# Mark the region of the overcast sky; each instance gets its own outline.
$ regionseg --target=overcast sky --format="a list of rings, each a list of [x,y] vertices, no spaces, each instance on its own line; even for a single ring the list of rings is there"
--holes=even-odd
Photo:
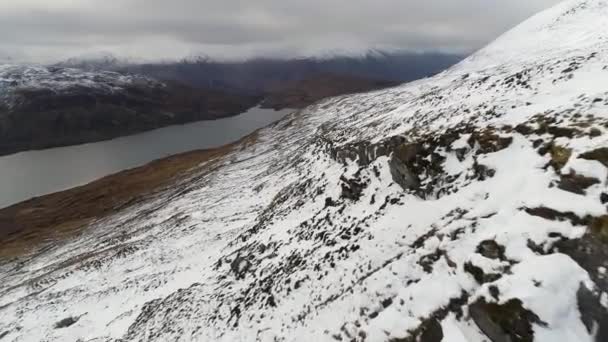
[[[559,0],[0,0],[0,59],[11,57],[18,61],[46,62],[81,56],[93,56],[101,53],[146,60],[171,59],[197,55],[205,55],[221,58],[236,58],[262,55],[287,57],[364,51],[368,49],[394,49],[420,51],[470,52],[481,47],[508,29],[536,12],[559,2]]]

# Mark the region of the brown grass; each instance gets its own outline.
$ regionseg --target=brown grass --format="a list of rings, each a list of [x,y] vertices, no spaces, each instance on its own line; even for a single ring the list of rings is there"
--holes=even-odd
[[[255,141],[255,133],[238,142],[215,149],[188,152],[157,160],[143,166],[123,171],[75,188],[31,199],[0,210],[0,260],[25,254],[35,247],[50,241],[58,241],[79,233],[94,220],[115,213],[141,201],[145,198],[181,178],[186,176],[200,164],[222,156],[234,149],[237,145],[244,146]]]

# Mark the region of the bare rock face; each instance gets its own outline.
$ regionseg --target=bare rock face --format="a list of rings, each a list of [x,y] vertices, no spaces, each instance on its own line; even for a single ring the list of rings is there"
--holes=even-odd
[[[55,329],[61,329],[69,327],[75,324],[79,319],[79,317],[69,317],[60,321],[55,324]]]
[[[585,190],[593,185],[601,183],[598,179],[591,177],[582,176],[573,172],[566,175],[562,175],[559,182],[558,187],[563,190],[572,192],[578,194],[585,194]]]
[[[606,147],[601,147],[603,148],[594,149],[596,150],[586,152],[580,155],[580,158],[588,160],[595,160],[600,162],[604,165],[608,167],[608,148]]]
[[[391,339],[390,342],[440,342],[443,340],[444,336],[443,330],[440,323],[437,319],[433,318],[424,321],[411,335],[405,338],[401,338]]]
[[[516,299],[507,302],[502,304],[487,303],[482,299],[469,306],[470,315],[480,329],[489,337],[492,342],[534,342],[533,324],[545,325],[536,314],[524,308],[521,301]]]
[[[390,161],[392,179],[405,190],[415,189],[420,186],[420,180],[411,168],[413,168],[416,157],[420,150],[420,146],[416,144],[407,144],[401,146],[394,152]]]

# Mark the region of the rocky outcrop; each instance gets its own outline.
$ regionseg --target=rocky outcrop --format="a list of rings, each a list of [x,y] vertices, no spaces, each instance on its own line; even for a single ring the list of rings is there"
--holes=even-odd
[[[493,342],[534,342],[534,337],[533,324],[542,325],[546,325],[546,323],[542,322],[537,315],[523,307],[521,301],[517,299],[511,300],[503,304],[489,303],[482,299],[477,301],[469,306],[470,315],[480,329]]]
[[[68,317],[60,321],[55,324],[55,329],[61,329],[69,327],[73,325],[78,322],[79,318],[80,317]]]

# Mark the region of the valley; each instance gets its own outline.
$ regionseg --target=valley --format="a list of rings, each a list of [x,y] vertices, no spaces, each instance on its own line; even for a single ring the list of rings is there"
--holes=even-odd
[[[133,135],[91,143],[33,151],[28,151],[0,157],[0,208],[35,197],[79,186],[120,171],[140,166],[160,158],[195,150],[216,148],[235,142],[259,129],[280,119],[294,110],[287,109],[276,110],[254,107],[243,113],[225,118],[170,126]]]

